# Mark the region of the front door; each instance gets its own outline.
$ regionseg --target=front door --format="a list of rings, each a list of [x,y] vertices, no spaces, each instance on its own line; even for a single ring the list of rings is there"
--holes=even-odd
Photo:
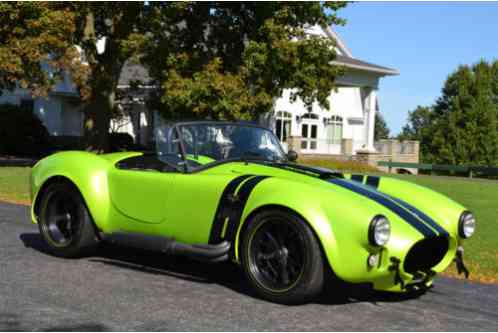
[[[318,125],[316,121],[304,120],[301,126],[301,137],[302,135],[301,144],[301,151],[311,153],[316,151],[317,147],[317,139]]]
[[[108,177],[110,197],[112,204],[119,213],[139,223],[144,223],[155,224],[163,222],[166,216],[166,212],[168,205],[168,199],[171,195],[172,180],[176,172],[168,172],[167,166],[153,156],[134,156],[121,161],[109,172],[109,179]]]

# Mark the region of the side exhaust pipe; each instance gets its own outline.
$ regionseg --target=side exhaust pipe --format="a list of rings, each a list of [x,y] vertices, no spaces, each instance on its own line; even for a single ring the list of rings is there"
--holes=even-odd
[[[198,261],[207,262],[220,262],[228,260],[231,246],[230,242],[224,241],[218,244],[211,245],[207,244],[189,244],[178,242],[170,238],[148,235],[121,232],[117,232],[108,235],[104,235],[104,240],[111,243],[141,249],[164,253],[170,255],[178,255],[185,256]]]

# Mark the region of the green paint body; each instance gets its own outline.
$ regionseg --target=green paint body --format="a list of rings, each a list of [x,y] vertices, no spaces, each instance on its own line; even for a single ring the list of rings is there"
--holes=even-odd
[[[280,206],[290,209],[305,219],[314,231],[322,246],[327,261],[339,278],[352,283],[373,283],[375,290],[402,291],[399,284],[394,284],[394,272],[390,271],[390,257],[399,258],[402,262],[411,246],[424,237],[421,233],[387,208],[370,199],[316,177],[266,165],[240,162],[226,163],[193,173],[147,171],[117,169],[115,164],[119,161],[142,153],[129,152],[98,155],[85,152],[73,151],[55,154],[42,160],[33,168],[31,182],[33,205],[31,213],[33,223],[38,222],[34,208],[43,185],[53,177],[60,176],[67,178],[78,187],[97,226],[104,234],[120,231],[172,237],[178,241],[193,244],[207,244],[219,200],[226,185],[237,176],[250,174],[271,176],[257,185],[251,193],[243,212],[240,226],[235,241],[235,262],[239,257],[238,248],[242,229],[251,214],[268,206]],[[458,220],[465,208],[447,197],[428,189],[412,183],[382,176],[377,190],[408,202],[438,222],[449,234],[450,245],[446,257],[432,270],[442,272],[453,261],[457,246],[463,242],[458,235]],[[386,246],[379,248],[370,245],[368,239],[368,226],[373,217],[379,214],[386,216],[391,221],[391,237]],[[380,252],[380,264],[374,268],[369,268],[367,264],[368,255]],[[404,272],[401,265],[401,277],[407,284],[414,280],[411,274]],[[349,179],[351,175],[345,174],[344,178]]]

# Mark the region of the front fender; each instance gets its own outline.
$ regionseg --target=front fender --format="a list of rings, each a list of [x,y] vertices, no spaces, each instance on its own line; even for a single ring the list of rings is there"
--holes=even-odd
[[[358,206],[355,196],[335,190],[331,185],[329,189],[291,181],[279,178],[269,178],[257,186],[251,194],[243,212],[241,223],[235,239],[235,258],[239,262],[239,255],[238,251],[241,234],[244,225],[249,222],[248,217],[254,212],[267,206],[280,206],[292,210],[303,218],[315,233],[321,244],[327,261],[337,276],[344,280],[352,282],[359,281],[365,278],[366,260],[369,254],[368,233],[368,222],[372,219],[374,207],[368,202]],[[357,221],[367,221],[361,224]]]

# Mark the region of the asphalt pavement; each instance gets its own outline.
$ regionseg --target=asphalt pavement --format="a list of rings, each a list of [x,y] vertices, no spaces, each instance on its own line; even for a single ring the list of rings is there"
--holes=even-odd
[[[395,297],[374,292],[364,287],[333,288],[314,303],[297,306],[276,305],[256,298],[251,292],[238,269],[231,264],[203,264],[176,257],[169,257],[153,253],[109,246],[102,248],[96,256],[75,260],[61,259],[49,255],[36,227],[29,222],[28,207],[0,203],[0,330],[57,331],[157,330],[166,331],[218,331],[223,330],[242,331],[343,331],[401,330],[414,331],[481,331],[498,330],[498,286],[484,285],[446,278],[437,278],[434,289],[416,298]]]

